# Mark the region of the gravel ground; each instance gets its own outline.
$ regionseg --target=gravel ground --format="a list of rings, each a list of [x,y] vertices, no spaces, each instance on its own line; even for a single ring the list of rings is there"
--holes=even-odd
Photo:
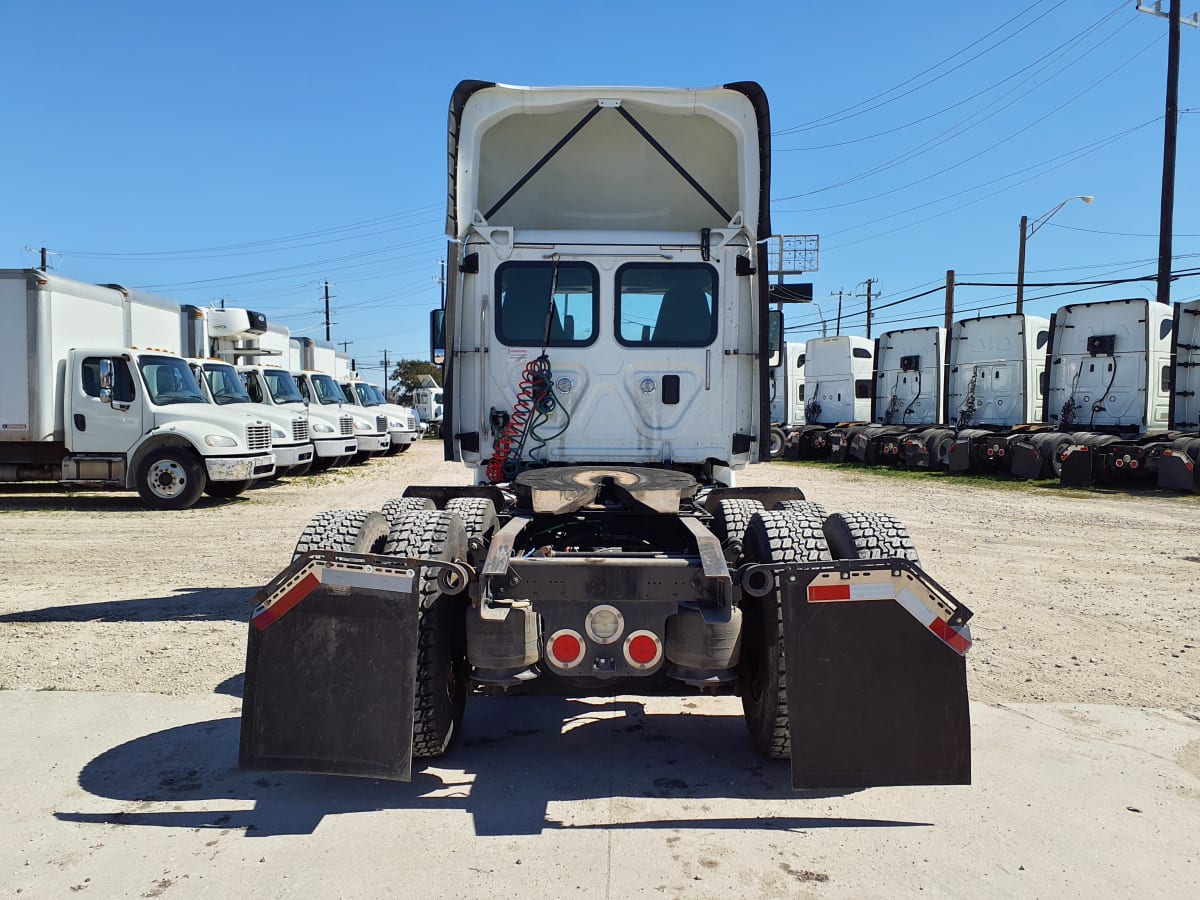
[[[1200,498],[1165,495],[1006,489],[981,482],[978,486],[784,463],[754,466],[741,477],[741,484],[796,484],[831,510],[878,510],[894,513],[909,525],[927,572],[974,610],[974,647],[969,656],[971,697],[984,702],[1073,702],[1166,708],[1200,719],[1200,546],[1195,528]],[[249,597],[288,562],[297,536],[313,513],[330,508],[377,508],[409,483],[466,483],[466,469],[441,461],[441,443],[426,442],[399,456],[318,476],[264,485],[233,501],[205,500],[189,512],[148,512],[134,495],[7,488],[0,500],[0,689],[186,693],[239,692]]]

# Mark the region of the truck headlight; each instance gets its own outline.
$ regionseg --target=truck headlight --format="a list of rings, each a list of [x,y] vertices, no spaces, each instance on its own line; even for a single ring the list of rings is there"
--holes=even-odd
[[[327,423],[315,421],[311,423],[312,431],[318,434],[323,434],[334,433],[335,429]]]
[[[360,420],[356,420],[356,427],[359,431],[370,432],[372,429],[370,425]]]
[[[288,435],[285,431],[277,426],[272,426],[272,437],[276,440],[286,439]]]
[[[219,447],[236,447],[238,444],[237,440],[227,435],[215,434],[210,434],[205,436],[205,442],[208,446]]]
[[[399,421],[395,419],[389,419],[388,421],[389,429],[394,430],[404,430],[404,424]]]

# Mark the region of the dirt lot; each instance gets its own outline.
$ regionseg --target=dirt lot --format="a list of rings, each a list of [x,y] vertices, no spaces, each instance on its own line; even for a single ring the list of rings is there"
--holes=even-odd
[[[984,701],[1064,701],[1168,708],[1200,719],[1200,542],[1196,528],[1200,498],[1169,495],[1016,490],[807,466],[777,463],[754,467],[742,476],[742,484],[790,483],[833,510],[878,509],[896,514],[908,524],[929,573],[974,610],[974,647],[969,657],[972,698]],[[404,455],[314,477],[266,485],[233,502],[208,500],[184,513],[147,512],[133,495],[9,489],[0,501],[0,689],[207,693],[237,678],[243,667],[246,600],[287,562],[298,534],[313,513],[330,508],[377,508],[407,483],[465,483],[466,469],[442,462],[439,443],[425,441]]]
[[[466,470],[440,461],[440,445],[429,442],[393,459],[255,490],[235,502],[206,502],[185,513],[148,513],[134,496],[20,490],[0,494],[0,716],[0,756],[7,772],[0,810],[0,895],[134,897],[473,897],[524,896],[732,898],[1057,897],[1198,896],[1200,867],[1194,836],[1200,826],[1200,549],[1195,534],[1200,498],[1003,489],[781,463],[753,468],[743,483],[797,483],[831,510],[883,509],[907,520],[928,571],[976,612],[969,665],[973,712],[973,785],[793,793],[787,765],[758,757],[749,746],[736,697],[472,698],[459,748],[415,772],[412,784],[240,771],[236,761],[248,598],[289,560],[295,539],[313,512],[331,508],[377,507],[407,483],[462,483]]]

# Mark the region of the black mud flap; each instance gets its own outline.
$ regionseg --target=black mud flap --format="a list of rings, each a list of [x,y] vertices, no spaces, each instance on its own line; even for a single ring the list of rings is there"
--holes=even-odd
[[[1188,453],[1181,450],[1167,449],[1158,461],[1157,478],[1157,486],[1162,489],[1200,493],[1200,472]]]
[[[421,567],[406,567],[404,559],[323,551],[305,554],[255,596],[249,635],[242,714],[239,765],[248,769],[365,776],[407,781],[411,776],[417,644],[417,591]]]
[[[952,473],[970,472],[972,468],[972,448],[970,440],[962,439],[956,439],[948,451],[948,471]]]
[[[1048,477],[1045,471],[1045,464],[1041,455],[1039,446],[1026,440],[1009,442],[1010,470],[1014,477],[1025,480],[1036,480]]]
[[[1074,487],[1089,487],[1094,483],[1096,472],[1096,462],[1098,454],[1086,445],[1071,445],[1063,452],[1060,479],[1060,483],[1065,486]]]
[[[876,786],[970,784],[971,772],[970,726],[964,653],[970,647],[969,612],[911,562],[891,560],[824,563],[817,571],[791,568],[782,581],[793,788],[860,788]]]

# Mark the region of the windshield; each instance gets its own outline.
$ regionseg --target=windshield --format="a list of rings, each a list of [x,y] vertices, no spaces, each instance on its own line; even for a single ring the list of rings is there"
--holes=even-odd
[[[203,367],[204,373],[214,400],[219,405],[225,405],[252,402],[236,370],[231,365],[218,363],[205,363]]]
[[[323,374],[308,375],[316,396],[317,401],[323,405],[336,405],[345,401],[344,395],[336,382],[331,376]]]
[[[303,402],[303,398],[294,380],[289,372],[281,370],[263,370],[262,374],[266,381],[267,386],[273,400],[277,403]]]
[[[138,356],[138,367],[152,403],[156,405],[169,405],[181,403],[208,403],[188,366],[187,362],[181,358],[149,355]]]
[[[372,393],[370,385],[362,382],[353,382],[352,385],[360,405],[367,407],[380,405],[381,401]]]
[[[387,403],[387,398],[379,387],[371,384],[367,384],[366,387],[379,405]]]

